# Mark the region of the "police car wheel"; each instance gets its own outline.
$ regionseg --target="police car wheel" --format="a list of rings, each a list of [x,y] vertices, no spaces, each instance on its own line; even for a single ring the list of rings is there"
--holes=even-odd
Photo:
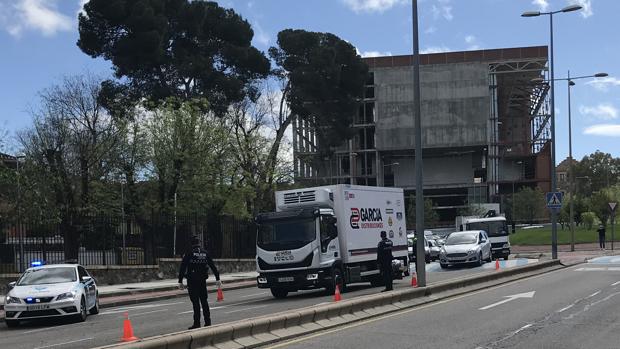
[[[97,293],[96,298],[95,305],[91,308],[89,312],[91,315],[95,315],[99,313],[99,297]]]
[[[440,263],[440,267],[443,269],[447,269],[448,268],[448,264],[446,264]]]
[[[5,320],[6,325],[10,328],[14,328],[19,326],[19,321],[17,320]]]
[[[76,317],[76,318],[79,322],[83,322],[86,320],[87,316],[88,315],[84,298],[82,298],[80,304],[80,312]]]

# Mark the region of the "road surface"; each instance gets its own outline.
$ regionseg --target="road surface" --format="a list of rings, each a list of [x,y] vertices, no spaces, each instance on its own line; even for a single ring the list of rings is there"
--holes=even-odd
[[[499,348],[620,348],[620,257],[604,257],[594,261],[484,290],[455,297],[374,319],[272,346],[268,348],[304,349],[389,348],[470,348],[474,349]]]
[[[15,329],[7,329],[4,324],[0,324],[0,348],[24,349],[67,348],[86,348],[117,343],[121,337],[124,313],[128,312],[136,335],[141,338],[184,330],[192,323],[192,307],[188,298],[184,297],[129,306],[102,309],[100,315],[90,316],[85,323],[76,323],[64,320],[49,320],[26,323]],[[213,293],[209,297],[213,323],[218,324],[304,307],[320,304],[332,301],[332,295],[325,295],[323,291],[309,291],[292,293],[285,299],[278,300],[273,298],[268,289],[249,288],[225,292],[225,302],[216,303]],[[436,262],[427,265],[429,283],[470,276],[476,274],[494,272],[494,263],[486,263],[482,267],[441,269]],[[349,285],[349,291],[343,294],[344,300],[357,296],[378,293],[382,288],[373,288],[366,284]],[[510,267],[530,263],[536,260],[519,260],[501,261],[502,267]],[[410,279],[395,280],[395,288],[410,287]]]

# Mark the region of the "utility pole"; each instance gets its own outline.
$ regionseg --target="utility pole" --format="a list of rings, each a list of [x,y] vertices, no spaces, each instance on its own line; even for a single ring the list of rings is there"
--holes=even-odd
[[[424,212],[423,176],[421,115],[420,86],[420,67],[419,46],[418,23],[418,0],[412,0],[412,11],[413,29],[412,33],[413,43],[413,84],[415,141],[415,152],[416,214],[416,235],[417,239],[416,248],[416,270],[419,286],[422,287],[426,286],[425,260]]]

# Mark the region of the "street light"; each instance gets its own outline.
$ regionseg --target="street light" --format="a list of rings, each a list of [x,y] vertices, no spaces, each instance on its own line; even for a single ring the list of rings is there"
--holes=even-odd
[[[555,162],[555,105],[554,90],[554,58],[553,35],[553,15],[562,12],[572,12],[582,9],[582,6],[578,5],[570,5],[558,11],[543,12],[535,11],[524,12],[521,17],[536,17],[542,15],[549,15],[550,21],[550,68],[551,90],[551,170],[551,191],[554,192],[557,190],[557,186]],[[552,258],[557,260],[557,212],[553,210],[551,211],[552,225]]]
[[[569,213],[570,219],[569,223],[571,234],[571,252],[573,252],[575,239],[574,230],[574,194],[575,190],[574,175],[574,169],[572,151],[572,131],[571,108],[571,87],[576,85],[574,81],[575,80],[587,78],[598,78],[607,77],[608,73],[601,72],[591,75],[572,77],[570,76],[570,72],[569,70],[566,78],[557,78],[553,81],[567,81],[568,91],[568,117],[569,139],[569,190],[570,194],[569,209]],[[536,78],[531,81],[538,82],[544,82],[543,78]]]

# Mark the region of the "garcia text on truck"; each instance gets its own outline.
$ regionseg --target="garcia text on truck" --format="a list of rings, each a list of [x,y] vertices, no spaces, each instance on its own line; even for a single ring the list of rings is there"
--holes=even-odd
[[[360,227],[363,229],[379,228],[383,228],[383,224],[382,220],[381,211],[379,208],[351,208],[350,224],[353,229],[360,229]]]

